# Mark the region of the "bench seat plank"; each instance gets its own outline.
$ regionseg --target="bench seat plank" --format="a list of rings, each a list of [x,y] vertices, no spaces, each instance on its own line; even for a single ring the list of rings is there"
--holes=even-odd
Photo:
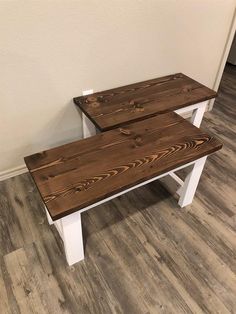
[[[172,112],[133,123],[123,128],[119,128],[91,137],[25,157],[25,161],[46,206],[53,220],[61,218],[83,208],[135,185],[205,156],[221,148],[221,142],[197,128],[176,113]]]
[[[172,111],[201,102],[211,99],[216,97],[216,92],[212,90],[181,73],[167,76],[108,90],[99,92],[85,96],[75,97],[74,102],[82,111],[94,124],[100,131],[104,131],[136,121],[151,117],[155,115]]]

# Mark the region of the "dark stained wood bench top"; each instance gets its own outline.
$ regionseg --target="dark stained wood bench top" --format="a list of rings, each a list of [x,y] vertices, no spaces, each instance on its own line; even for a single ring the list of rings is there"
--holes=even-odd
[[[91,137],[25,157],[25,161],[53,221],[133,186],[209,154],[219,150],[222,146],[219,141],[197,128],[177,114],[172,112],[130,124],[124,128],[119,128],[96,135]]]
[[[108,90],[99,92],[86,96],[82,96],[74,98],[74,102],[95,125],[100,131],[104,131],[127,124],[128,123],[140,120],[154,116],[158,114],[172,111],[216,97],[216,92],[181,73],[167,76]]]

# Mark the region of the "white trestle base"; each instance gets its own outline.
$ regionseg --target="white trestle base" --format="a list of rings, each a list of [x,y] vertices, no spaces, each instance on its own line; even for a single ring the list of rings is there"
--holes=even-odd
[[[196,127],[200,127],[202,120],[203,117],[207,107],[208,101],[205,101],[203,102],[181,108],[175,111],[176,113],[180,115],[192,112],[191,120],[190,120],[192,124],[196,126]]]
[[[189,166],[192,165],[192,169],[183,182],[180,178],[176,179],[179,183],[181,187],[178,191],[178,193],[180,196],[178,204],[182,207],[189,205],[192,201],[200,178],[207,156],[205,156],[193,162],[186,164],[171,171],[158,176],[136,185],[123,191],[104,199],[82,209],[76,212],[57,220],[53,222],[45,206],[45,208],[48,219],[49,224],[53,223],[57,229],[64,243],[65,254],[68,264],[71,265],[84,259],[84,255],[83,240],[81,218],[81,213],[99,205],[128,192],[134,189],[142,186],[168,175],[175,177],[174,172]]]

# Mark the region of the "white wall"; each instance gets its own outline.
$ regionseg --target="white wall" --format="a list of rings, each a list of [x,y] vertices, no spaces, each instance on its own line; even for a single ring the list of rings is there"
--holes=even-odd
[[[63,143],[80,138],[81,134],[81,118],[71,101],[72,97],[80,95],[82,90],[90,89],[101,90],[181,71],[212,88],[214,82],[232,19],[236,0],[132,0],[118,1],[112,0],[42,1],[0,1],[0,171],[6,171],[23,164],[23,156]]]

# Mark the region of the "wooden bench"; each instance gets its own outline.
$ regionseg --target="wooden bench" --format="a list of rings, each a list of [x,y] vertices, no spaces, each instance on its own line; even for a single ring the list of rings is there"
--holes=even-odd
[[[63,240],[64,244],[66,257],[69,265],[76,263],[84,258],[83,242],[81,220],[81,213],[129,191],[190,165],[193,165],[185,180],[181,182],[179,205],[186,206],[192,202],[203,167],[208,155],[220,149],[222,145],[219,141],[199,129],[178,115],[172,112],[133,123],[121,128],[114,129],[91,137],[25,157],[26,164],[43,200],[50,223],[54,223]]]
[[[195,126],[199,127],[201,123],[206,107],[208,100],[216,97],[216,92],[212,90],[181,73],[167,76],[112,89],[74,98],[74,102],[82,111],[83,128],[84,138],[96,134],[96,128],[100,131],[106,131],[118,127],[123,126],[129,123],[148,118],[160,114],[174,111],[179,114],[192,113],[192,122]]]

